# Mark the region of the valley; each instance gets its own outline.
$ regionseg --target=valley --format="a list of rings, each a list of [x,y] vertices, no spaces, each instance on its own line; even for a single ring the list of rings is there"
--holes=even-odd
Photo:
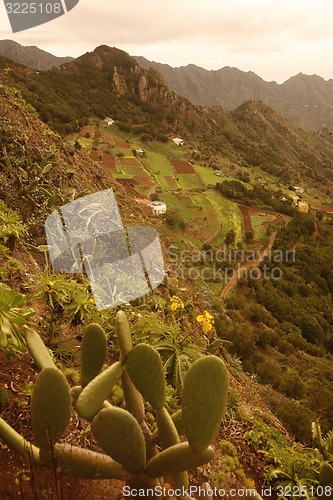
[[[27,439],[35,442],[36,432],[31,422],[29,406],[39,373],[26,348],[27,331],[34,330],[47,346],[47,360],[61,370],[72,388],[81,387],[83,338],[87,325],[99,323],[108,349],[102,374],[118,359],[117,323],[120,310],[126,314],[134,346],[143,342],[160,353],[162,378],[166,380],[164,409],[172,415],[181,410],[185,376],[196,361],[212,355],[224,362],[229,374],[229,387],[222,422],[214,435],[215,459],[190,471],[191,485],[210,484],[227,490],[272,487],[272,499],[282,484],[320,486],[323,462],[332,467],[333,391],[333,148],[330,133],[305,132],[263,101],[246,101],[233,111],[195,106],[170,90],[156,70],[146,70],[121,50],[104,46],[56,69],[38,72],[0,57],[0,416]],[[98,310],[87,275],[56,272],[50,264],[44,224],[49,215],[69,203],[112,187],[125,226],[147,226],[158,230],[167,275],[161,285],[140,298],[105,310]],[[70,478],[56,471],[25,463],[1,440],[0,495],[11,498],[19,493],[30,498],[34,491],[47,498],[66,498],[70,492],[80,498],[120,498],[123,481]],[[90,422],[73,412],[56,445],[77,446],[102,453]],[[157,436],[161,405],[148,395],[144,404],[146,437]],[[107,392],[106,403],[125,411],[127,393],[119,376]],[[159,202],[166,205],[166,212],[158,217],[152,212]],[[0,436],[6,436],[6,429],[0,420]],[[166,475],[163,485],[175,479]]]

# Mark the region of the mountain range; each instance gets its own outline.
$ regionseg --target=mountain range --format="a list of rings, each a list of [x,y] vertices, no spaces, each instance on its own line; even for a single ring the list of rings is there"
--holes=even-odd
[[[3,326],[0,347],[0,412],[8,424],[0,435],[2,440],[8,425],[30,438],[33,434],[27,400],[38,374],[27,356],[12,361],[5,351],[18,326],[35,328],[72,385],[80,383],[78,347],[84,326],[97,321],[110,337],[110,360],[119,354],[114,342],[114,309],[97,311],[85,276],[53,272],[47,258],[45,223],[50,214],[71,213],[63,206],[76,200],[80,205],[79,218],[73,217],[73,228],[81,221],[95,229],[96,204],[85,205],[84,196],[112,187],[125,226],[152,226],[157,229],[167,266],[166,279],[158,290],[124,306],[135,344],[143,342],[157,346],[167,372],[168,407],[178,409],[183,375],[196,358],[213,354],[225,360],[230,376],[230,385],[225,417],[213,444],[217,454],[209,467],[199,467],[189,480],[201,485],[204,481],[226,491],[243,491],[245,485],[260,491],[264,484],[272,499],[278,491],[291,491],[296,476],[298,484],[319,486],[322,466],[333,470],[332,454],[318,448],[331,442],[333,421],[333,204],[333,134],[326,127],[315,133],[303,130],[261,99],[246,100],[230,111],[221,106],[198,106],[171,90],[160,72],[153,68],[144,68],[124,51],[103,45],[65,64],[46,70],[35,70],[0,55],[0,276],[2,295],[0,310],[12,328]],[[89,481],[78,480],[63,479],[61,471],[68,463],[59,462],[54,492],[54,472],[37,474],[34,463],[19,462],[2,443],[0,449],[0,498],[31,497],[30,492],[42,491],[49,499],[60,491],[62,497],[92,498],[121,496],[122,481],[117,495],[114,483]],[[91,425],[83,423],[79,430],[72,418],[64,446],[83,445],[87,454]],[[167,212],[160,218],[152,215],[152,201],[165,203]],[[124,403],[120,386],[109,399],[114,406]],[[16,445],[26,454],[21,436],[11,431],[9,440]],[[147,405],[147,428],[155,429],[154,414]],[[18,479],[27,466],[32,480]],[[63,234],[65,215],[59,219],[59,234]],[[135,273],[127,280],[129,289],[136,280]],[[116,295],[118,283],[108,282]],[[184,140],[180,147],[172,140],[177,137]],[[34,322],[24,323],[35,310]],[[327,435],[314,443],[314,430],[318,436]]]
[[[148,60],[141,56],[135,56],[136,61],[145,69],[153,68],[161,74],[169,88],[179,95],[187,98],[192,104],[205,107],[220,106],[227,111],[233,110],[243,103],[249,100],[260,100],[278,110],[290,120],[306,130],[316,131],[323,126],[333,131],[333,78],[327,81],[317,75],[306,75],[301,73],[290,78],[282,84],[274,82],[267,82],[251,71],[245,72],[233,67],[225,67],[218,70],[207,70],[192,64],[176,68],[160,63]],[[1,40],[0,45],[0,55],[36,70],[45,71],[73,61],[72,57],[57,57],[36,47],[25,47],[11,40]]]
[[[230,67],[225,67],[215,71],[205,69],[192,64],[178,68],[174,68],[168,65],[150,61],[142,57],[135,57],[143,68],[153,67],[158,70],[164,77],[169,87],[178,94],[184,96],[196,105],[209,106],[221,105],[225,110],[232,110],[248,100],[261,100],[278,110],[290,120],[307,130],[317,130],[324,125],[333,131],[333,78],[327,81],[316,75],[306,75],[301,73],[292,77],[282,84],[274,82],[266,82],[252,71],[246,72]]]
[[[7,58],[38,71],[45,71],[54,67],[58,67],[74,59],[71,57],[57,57],[35,46],[24,46],[12,40],[0,40],[0,55]]]

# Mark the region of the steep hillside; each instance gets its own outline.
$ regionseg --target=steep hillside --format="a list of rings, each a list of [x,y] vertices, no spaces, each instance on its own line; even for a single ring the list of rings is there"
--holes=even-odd
[[[173,68],[168,65],[149,61],[142,57],[135,57],[144,68],[154,67],[161,72],[170,88],[179,94],[184,96],[196,105],[212,106],[221,105],[227,110],[232,110],[248,100],[261,100],[280,111],[291,121],[308,130],[316,130],[325,125],[333,131],[333,103],[332,99],[333,87],[333,79],[327,81],[316,75],[309,76],[300,73],[281,84],[274,82],[267,82],[252,72],[243,72],[236,68],[225,67],[215,71],[203,69],[192,64],[185,67]]]
[[[206,483],[244,499],[246,489],[255,487],[265,497],[262,487],[267,484],[270,498],[280,497],[286,487],[305,485],[311,493],[319,486],[319,471],[325,459],[332,463],[328,439],[320,452],[312,450],[311,423],[319,417],[325,432],[332,428],[332,341],[333,239],[331,207],[306,214],[291,205],[294,192],[280,179],[258,166],[253,143],[261,156],[275,140],[292,176],[304,174],[304,200],[320,203],[331,201],[330,181],[325,178],[317,190],[313,185],[312,176],[325,175],[331,153],[329,132],[313,140],[262,102],[249,102],[230,114],[218,109],[206,113],[174,95],[150,72],[145,72],[122,53],[104,47],[37,80],[34,73],[2,61],[4,70],[0,74],[0,274],[0,416],[26,438],[39,444],[38,432],[33,433],[29,408],[38,373],[29,355],[18,352],[27,335],[26,326],[37,331],[49,349],[42,354],[63,371],[71,386],[82,384],[80,358],[81,340],[86,324],[98,322],[107,334],[108,365],[118,358],[114,308],[98,311],[86,276],[54,272],[48,260],[44,224],[47,215],[67,202],[109,187],[113,187],[125,226],[153,225],[160,235],[167,271],[164,283],[152,292],[121,306],[128,316],[134,344],[145,342],[159,350],[167,382],[166,407],[173,414],[180,409],[185,373],[196,360],[211,353],[227,363],[230,385],[223,421],[214,435],[215,460],[190,472],[190,483],[198,486]],[[61,474],[62,464],[49,473],[19,458],[0,441],[0,498],[33,497],[121,498],[124,482],[68,479]],[[47,89],[54,99],[53,117],[60,104],[74,112],[74,83],[85,109],[88,125],[64,139],[41,122],[31,104],[27,104],[16,89],[2,83],[13,78],[32,99],[51,110]],[[189,141],[181,148],[165,137],[161,140],[137,134],[136,114],[160,134],[167,130],[161,119],[160,128],[153,112],[166,110],[174,104],[183,116],[202,117]],[[60,443],[63,449],[76,450],[77,445],[100,452],[106,443],[91,432],[92,426],[74,412]],[[154,438],[161,402],[152,401],[149,390],[143,427],[146,440]],[[89,115],[106,92],[117,114],[123,104],[123,121],[108,126],[104,121],[107,102],[101,102],[101,118]],[[166,216],[154,219],[145,199],[148,195],[168,203]],[[123,409],[128,397],[117,383],[107,398],[108,402]],[[0,434],[7,436],[8,430],[0,419]],[[16,450],[23,446],[14,434]],[[245,166],[245,151],[252,152]],[[40,420],[46,436],[51,432]],[[148,385],[163,374],[162,368]],[[226,132],[222,141],[218,139],[224,127]],[[275,155],[271,164],[281,165]],[[197,136],[200,149],[194,148]],[[55,75],[63,79],[57,85]],[[300,153],[309,152],[305,160]],[[89,353],[97,346],[93,341]],[[230,271],[236,278],[229,281]],[[94,206],[88,224],[94,216]]]
[[[59,68],[44,72],[25,72],[14,70],[8,73],[9,80],[22,91],[24,96],[37,110],[44,121],[63,132],[71,132],[93,115],[103,118],[111,116],[120,122],[131,124],[138,131],[160,135],[169,131],[180,131],[185,133],[199,128],[202,117],[194,106],[168,89],[160,75],[154,70],[144,70],[127,54],[119,49],[102,46]],[[205,119],[205,124],[209,127],[209,120]]]
[[[71,57],[58,57],[53,55],[34,46],[23,46],[20,44],[11,40],[0,40],[0,55],[6,58],[13,60],[18,63],[26,66],[35,70],[42,71],[48,70],[54,67],[58,67],[65,63],[69,62],[74,59]]]
[[[107,116],[112,117],[123,131],[164,141],[179,135],[188,142],[204,165],[213,166],[215,154],[240,166],[258,167],[278,177],[285,176],[285,182],[303,182],[307,179],[321,180],[331,177],[333,155],[331,142],[324,137],[306,133],[290,123],[281,115],[260,102],[249,102],[233,112],[225,112],[220,108],[203,108],[195,106],[169,89],[160,75],[154,69],[144,70],[126,53],[115,48],[102,46],[57,69],[37,73],[14,64],[11,70],[8,60],[0,60],[1,78],[21,90],[22,94],[38,112],[41,118],[52,128],[64,133],[74,132],[87,123],[91,115],[103,119]]]

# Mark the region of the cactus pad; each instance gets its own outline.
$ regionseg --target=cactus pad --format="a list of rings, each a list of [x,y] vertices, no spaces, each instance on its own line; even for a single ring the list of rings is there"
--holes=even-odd
[[[118,344],[120,351],[120,361],[123,363],[128,355],[132,348],[132,341],[130,329],[128,321],[126,314],[122,311],[118,311],[115,318],[115,329],[117,337]]]
[[[158,431],[159,439],[161,443],[163,450],[171,446],[180,442],[180,439],[177,430],[173,421],[171,417],[165,407],[164,407],[156,411],[156,420]]]
[[[83,388],[94,378],[99,374],[105,362],[107,351],[107,339],[104,331],[99,324],[91,323],[86,329],[83,336],[81,351],[81,384]]]
[[[322,486],[333,486],[333,469],[331,465],[327,462],[323,462],[320,469],[319,477],[319,481]]]
[[[82,391],[78,398],[76,405],[76,411],[81,418],[91,421],[102,408],[104,402],[110,394],[119,374],[120,374],[122,367],[120,361],[118,361],[94,378]]]
[[[0,417],[0,439],[5,443],[13,450],[22,456],[28,458],[31,464],[40,464],[39,451],[40,453],[40,449],[30,443],[25,439]]]
[[[69,385],[61,371],[56,368],[46,368],[42,370],[37,379],[33,389],[31,401],[31,418],[37,444],[43,449],[48,449],[51,443],[54,443],[64,431],[69,424],[71,411],[71,397]]]
[[[112,458],[132,472],[140,472],[144,469],[146,458],[146,452],[144,436],[142,431],[137,421],[128,411],[116,407],[101,410],[92,422],[92,431],[98,443],[105,452]]]
[[[135,386],[146,400],[156,409],[160,409],[164,406],[166,399],[166,385],[162,361],[158,353],[154,348],[147,344],[137,344],[130,352],[127,358],[127,368],[131,379]]]
[[[127,410],[136,418],[139,423],[142,423],[145,417],[144,405],[142,397],[139,391],[135,387],[131,380],[125,364],[121,377],[121,383],[124,395]]]
[[[146,471],[148,475],[154,478],[172,474],[176,474],[182,471],[193,469],[205,464],[214,458],[214,448],[209,447],[199,453],[193,452],[188,443],[184,442],[172,446],[168,448],[152,458],[148,463],[146,467]]]
[[[220,358],[210,355],[199,359],[192,364],[185,376],[182,399],[182,409],[183,421],[187,438],[193,451],[200,452],[207,448],[214,439],[220,425],[227,400],[228,376],[226,366]]]
[[[53,450],[42,453],[42,457],[43,463],[53,468],[60,467],[62,473],[69,474],[74,477],[89,479],[128,479],[129,473],[123,466],[116,462],[106,455],[96,452],[66,444],[56,444]]]
[[[38,333],[34,330],[28,328],[25,336],[28,349],[38,369],[41,370],[45,368],[56,368],[56,366],[52,359],[52,358],[49,352]]]

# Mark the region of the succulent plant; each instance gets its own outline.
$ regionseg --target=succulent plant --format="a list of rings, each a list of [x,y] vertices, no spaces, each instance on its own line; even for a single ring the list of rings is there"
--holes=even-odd
[[[148,344],[139,344],[132,348],[129,324],[125,314],[120,310],[116,316],[115,325],[121,359],[102,371],[106,356],[106,336],[101,327],[95,324],[87,326],[83,337],[81,363],[81,385],[70,389],[64,376],[55,366],[52,359],[39,336],[30,336],[28,348],[40,372],[33,390],[31,407],[32,421],[37,447],[29,443],[0,417],[0,438],[10,447],[22,455],[30,457],[34,463],[58,468],[65,473],[84,478],[122,479],[132,486],[153,487],[161,483],[163,476],[173,476],[174,485],[179,488],[188,486],[187,471],[211,461],[214,457],[214,450],[210,445],[216,436],[227,400],[228,376],[226,367],[221,359],[211,354],[193,362],[184,379],[182,410],[171,417],[166,408],[166,385],[162,362],[157,351]],[[105,454],[59,443],[59,439],[68,426],[72,404],[80,417],[90,421],[93,435]],[[127,409],[117,408],[107,401],[116,382],[122,385]],[[145,419],[145,401],[150,404],[156,413],[157,431],[152,433]],[[179,431],[186,436],[187,441],[181,442]],[[158,451],[157,444],[163,449]]]

